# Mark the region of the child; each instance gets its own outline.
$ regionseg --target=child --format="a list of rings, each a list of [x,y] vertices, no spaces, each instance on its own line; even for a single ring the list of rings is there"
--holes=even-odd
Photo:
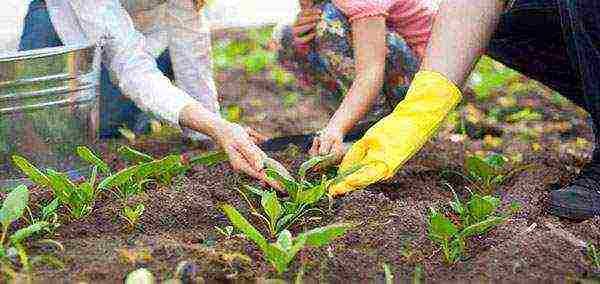
[[[285,68],[295,73],[304,87],[317,86],[334,112],[329,122],[314,142],[310,154],[315,155],[323,155],[333,153],[341,158],[344,152],[342,141],[345,134],[355,127],[367,127],[391,112],[396,104],[403,98],[413,76],[417,71],[431,32],[432,22],[437,10],[437,0],[326,0],[313,3],[309,0],[301,0],[301,10],[294,25],[281,27],[279,60]]]

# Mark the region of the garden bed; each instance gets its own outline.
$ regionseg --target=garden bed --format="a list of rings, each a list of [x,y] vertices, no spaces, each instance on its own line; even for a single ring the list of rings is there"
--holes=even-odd
[[[227,163],[211,167],[199,166],[183,177],[171,188],[152,188],[129,202],[142,202],[147,206],[138,226],[132,233],[125,230],[126,224],[119,216],[122,202],[107,196],[102,197],[91,214],[83,220],[64,224],[58,229],[56,239],[66,247],[62,258],[66,265],[65,271],[39,269],[37,275],[40,280],[72,281],[76,280],[113,282],[122,280],[127,273],[139,267],[147,267],[160,279],[170,278],[178,262],[187,260],[198,264],[200,275],[207,280],[253,280],[257,278],[278,278],[291,279],[303,268],[305,281],[343,282],[384,279],[382,264],[387,263],[392,269],[397,279],[412,279],[416,266],[422,267],[424,278],[430,281],[457,280],[504,280],[508,281],[541,280],[563,281],[569,279],[590,277],[593,272],[579,241],[600,240],[600,218],[580,223],[561,222],[543,212],[544,202],[552,185],[567,180],[573,173],[566,169],[576,163],[553,156],[530,156],[527,161],[536,165],[533,170],[521,174],[498,190],[504,209],[514,200],[522,204],[522,211],[483,237],[476,237],[469,248],[467,258],[452,266],[444,265],[438,247],[427,238],[427,209],[446,204],[454,198],[446,182],[462,196],[468,195],[463,181],[459,179],[444,180],[440,176],[442,170],[462,168],[463,150],[460,144],[431,143],[392,180],[336,199],[330,207],[325,200],[318,206],[327,213],[292,229],[312,228],[340,221],[357,224],[347,235],[320,249],[306,249],[301,252],[287,274],[277,275],[254,244],[237,234],[229,239],[217,232],[214,226],[223,227],[230,224],[219,209],[220,204],[227,203],[236,206],[245,216],[249,216],[246,205],[236,190],[242,185],[255,183],[243,176],[233,173]],[[292,169],[296,168],[307,156],[289,151],[272,155]]]

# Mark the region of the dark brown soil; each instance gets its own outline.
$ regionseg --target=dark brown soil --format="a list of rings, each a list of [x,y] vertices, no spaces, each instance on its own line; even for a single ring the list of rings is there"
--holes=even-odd
[[[289,273],[278,277],[253,244],[241,236],[235,236],[230,239],[218,234],[214,228],[229,225],[217,206],[223,203],[233,204],[248,216],[247,207],[236,190],[241,184],[254,182],[233,172],[226,163],[211,168],[197,167],[170,188],[153,188],[128,203],[142,202],[147,206],[139,227],[132,232],[127,232],[125,224],[118,214],[123,204],[108,194],[102,197],[91,215],[83,220],[67,223],[58,229],[56,239],[64,245],[66,250],[61,256],[67,266],[65,270],[40,269],[37,274],[40,280],[111,282],[122,280],[127,273],[138,267],[147,267],[162,279],[170,277],[179,261],[188,260],[197,264],[203,277],[208,280],[248,280],[279,277],[290,279],[303,267],[306,280],[343,283],[349,281],[383,281],[382,264],[388,263],[398,279],[410,279],[416,266],[422,266],[427,281],[438,282],[449,280],[556,281],[590,277],[594,273],[579,242],[600,239],[600,218],[578,223],[571,223],[551,217],[544,212],[544,201],[552,184],[569,178],[573,173],[565,169],[569,163],[554,156],[532,156],[527,158],[536,164],[533,169],[520,175],[498,190],[505,208],[514,200],[523,204],[523,210],[488,235],[473,239],[466,259],[451,267],[442,264],[440,251],[427,237],[427,208],[443,205],[452,199],[451,186],[461,195],[467,195],[465,185],[461,180],[443,180],[441,170],[461,167],[463,145],[437,142],[430,144],[391,181],[335,199],[330,212],[326,201],[319,206],[328,213],[320,220],[308,222],[293,229],[294,234],[301,230],[340,221],[356,223],[357,228],[325,248],[305,249],[297,258]],[[305,156],[292,157],[289,152],[273,154],[287,166],[296,169]]]

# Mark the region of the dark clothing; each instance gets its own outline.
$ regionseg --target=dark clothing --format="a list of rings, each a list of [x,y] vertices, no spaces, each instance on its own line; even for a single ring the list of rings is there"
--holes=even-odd
[[[600,136],[598,132],[600,120],[600,55],[600,2],[596,0],[518,0],[513,2],[502,16],[500,23],[490,43],[488,51],[491,57],[524,74],[545,84],[589,112],[594,123],[596,141]]]
[[[144,132],[148,127],[149,119],[148,115],[141,111],[131,100],[124,96],[117,86],[109,79],[109,72],[105,64],[102,64],[101,70],[100,87],[100,137],[105,138],[119,136],[118,128],[122,126],[126,126],[136,132]],[[50,47],[62,46],[63,44],[52,23],[44,0],[35,0],[30,3],[29,9],[24,22],[24,27],[19,48],[22,51]],[[162,71],[164,75],[173,80],[174,75],[168,50],[161,54],[157,61],[158,68]]]

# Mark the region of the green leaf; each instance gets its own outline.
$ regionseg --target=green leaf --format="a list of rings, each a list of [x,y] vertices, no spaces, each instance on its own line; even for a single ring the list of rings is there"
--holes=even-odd
[[[51,169],[47,169],[47,173],[50,180],[50,185],[52,189],[55,196],[64,203],[71,204],[75,201],[81,202],[83,200],[79,194],[77,187],[72,181],[67,178],[65,174],[57,172]]]
[[[294,199],[298,191],[299,187],[298,183],[292,178],[293,179],[290,179],[282,175],[281,174],[281,173],[276,170],[271,168],[266,168],[265,173],[268,179],[281,183],[292,199]]]
[[[267,241],[263,235],[247,221],[247,219],[242,216],[235,208],[230,205],[223,205],[222,208],[223,211],[235,228],[244,233],[249,239],[253,241],[263,250],[267,245]]]
[[[20,218],[23,214],[24,210],[27,206],[29,199],[29,192],[26,186],[20,185],[12,190],[7,196],[3,202],[2,207],[0,210],[0,221],[5,229],[13,222]]]
[[[35,183],[41,187],[47,187],[50,183],[49,178],[38,169],[30,163],[24,158],[16,155],[12,157],[14,163],[31,181]]]
[[[306,237],[306,245],[317,247],[321,246],[326,245],[336,238],[345,235],[348,230],[354,226],[348,223],[342,223],[338,224],[334,224],[323,227],[317,228],[301,234],[297,238]]]
[[[262,190],[255,187],[250,186],[248,185],[244,185],[245,188],[250,192],[260,197],[261,197],[267,194],[267,192]]]
[[[266,244],[263,249],[263,251],[267,260],[272,263],[278,273],[284,273],[288,268],[289,264],[293,258],[293,256],[291,256],[286,252],[277,246],[272,244]]]
[[[92,165],[97,166],[100,171],[105,174],[110,174],[111,169],[108,165],[97,156],[88,148],[84,146],[80,146],[76,149],[78,156]]]
[[[275,224],[280,217],[282,213],[282,210],[281,205],[279,201],[275,192],[269,192],[262,196],[261,200],[261,204],[265,212],[271,221],[272,224]]]
[[[476,223],[486,219],[496,211],[500,204],[500,199],[490,196],[486,196],[482,197],[476,194],[474,194],[471,199],[467,204],[469,214],[472,220],[469,221],[472,223]]]
[[[166,157],[161,159],[146,163],[140,164],[138,169],[135,175],[136,180],[140,180],[149,177],[156,177],[158,174],[166,172],[174,166],[181,163],[181,157],[177,155],[170,155]]]
[[[445,216],[438,212],[433,209],[431,209],[429,217],[429,233],[432,238],[437,241],[440,242],[445,240],[446,241],[452,238],[458,231],[457,227]]]
[[[298,173],[301,180],[305,180],[304,179],[308,171],[318,165],[321,164],[325,165],[326,164],[331,163],[335,156],[334,154],[329,154],[331,155],[317,156],[313,157],[305,162],[300,166],[299,171]]]
[[[276,244],[284,251],[288,251],[291,249],[292,245],[292,237],[291,233],[287,230],[284,230],[279,233],[278,238]]]
[[[42,222],[37,222],[25,228],[20,229],[18,230],[10,236],[10,239],[13,244],[16,243],[20,243],[25,239],[40,231],[51,224],[47,223],[49,222],[40,221]]]
[[[479,222],[469,226],[465,228],[459,233],[460,237],[465,238],[486,233],[486,232],[500,224],[504,223],[509,217],[501,217],[495,216]]]
[[[282,217],[277,221],[276,228],[277,231],[280,231],[285,228],[288,224],[296,215],[297,214],[287,214]]]
[[[300,192],[298,192],[296,200],[297,203],[301,203],[309,205],[311,205],[317,202],[326,195],[326,186],[325,184],[321,184]]]
[[[212,152],[214,153],[209,153],[201,156],[192,158],[189,160],[189,164],[193,166],[194,165],[204,165],[209,166],[209,167],[222,162],[228,161],[228,155],[224,152]]]
[[[383,264],[385,279],[385,283],[388,284],[393,284],[394,282],[394,276],[389,265],[386,263]]]
[[[50,203],[42,208],[42,220],[48,220],[51,216],[52,215],[56,213],[60,203],[58,198],[54,198]]]
[[[141,165],[135,165],[137,166],[132,166],[124,169],[115,174],[112,175],[102,180],[98,186],[99,189],[109,189],[113,188],[118,187],[130,181],[134,175],[138,172]]]
[[[489,165],[498,168],[503,168],[506,163],[507,159],[503,155],[497,154],[493,154],[486,157],[485,162]]]
[[[154,157],[151,156],[147,154],[134,149],[128,146],[124,145],[125,146],[121,146],[118,150],[118,153],[126,160],[130,162],[138,164],[140,163],[144,163],[151,162],[155,160]]]
[[[497,175],[496,170],[489,165],[483,160],[477,156],[469,156],[466,161],[466,168],[469,173],[470,174],[475,177],[485,181],[490,180]]]

